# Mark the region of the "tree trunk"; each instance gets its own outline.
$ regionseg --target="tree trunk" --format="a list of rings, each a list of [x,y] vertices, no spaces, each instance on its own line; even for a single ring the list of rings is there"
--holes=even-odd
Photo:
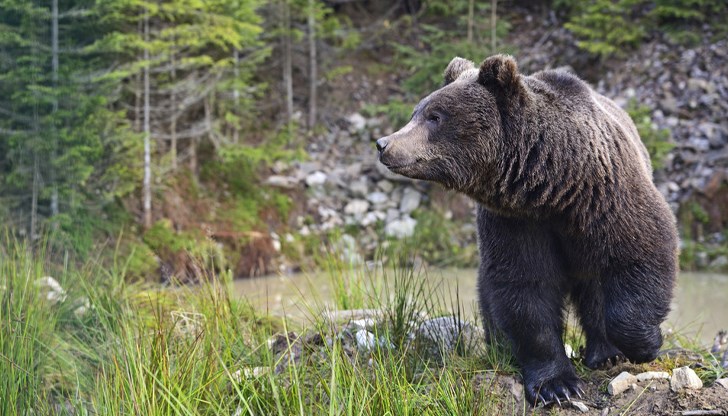
[[[52,85],[54,92],[52,107],[53,115],[53,120],[54,126],[52,130],[52,149],[51,160],[49,164],[49,177],[52,188],[51,201],[51,215],[54,217],[59,214],[59,200],[57,178],[54,164],[57,158],[58,146],[58,141],[55,117],[58,111],[58,99],[57,95],[59,63],[59,50],[58,43],[59,39],[58,26],[59,13],[58,12],[58,0],[52,0],[52,28],[51,32],[52,66]]]
[[[474,15],[474,0],[469,0],[468,9],[468,14],[467,37],[467,42],[472,44],[473,40]]]
[[[315,0],[309,0],[308,3],[309,8],[308,15],[309,45],[310,73],[309,111],[308,124],[309,129],[313,129],[316,123],[317,115],[317,61],[316,38],[316,24],[315,15],[316,9]]]
[[[175,53],[172,51],[171,58],[171,66],[172,64],[171,75],[172,82],[171,89],[171,94],[170,99],[172,112],[170,130],[171,139],[170,148],[171,168],[174,173],[176,171],[178,166],[177,161],[177,110],[177,101],[176,92],[174,91],[176,79],[176,60]]]
[[[240,72],[239,68],[240,60],[239,51],[235,50],[233,54],[234,62],[234,71],[235,85],[233,93],[236,112],[240,107],[240,92],[238,87]],[[233,127],[233,143],[238,145],[239,141],[239,122],[237,119]]]
[[[149,50],[147,45],[145,44],[144,55],[144,59],[145,63],[143,72],[144,92],[144,165],[143,190],[143,224],[146,229],[150,228],[152,224],[151,197],[151,153],[150,142],[151,138],[150,119],[150,81],[149,58]],[[144,32],[143,34],[145,43],[149,42],[149,18],[147,13],[144,17]]]
[[[290,8],[287,0],[281,0],[282,12],[282,36],[283,72],[283,80],[286,98],[286,108],[287,122],[291,121],[293,117],[293,98],[292,75],[292,50],[290,28]]]
[[[496,32],[496,22],[497,0],[492,0],[491,3],[491,53],[495,53],[497,45]]]
[[[31,196],[30,230],[29,241],[33,242],[36,238],[38,230],[37,228],[38,220],[38,199],[40,184],[40,177],[39,154],[38,150],[34,148],[33,155],[34,160],[33,163],[33,176]]]

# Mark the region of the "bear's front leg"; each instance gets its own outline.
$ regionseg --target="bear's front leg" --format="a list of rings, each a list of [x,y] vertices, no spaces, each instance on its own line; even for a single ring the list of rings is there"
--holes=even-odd
[[[497,216],[481,207],[478,213],[478,225],[481,260],[478,285],[481,309],[490,316],[484,316],[484,321],[490,322],[509,339],[523,375],[526,399],[533,405],[538,401],[557,402],[581,395],[582,384],[565,352],[561,337],[563,329],[563,305],[568,289],[563,261],[556,240],[547,227],[535,222]]]
[[[556,287],[535,280],[523,282],[516,285],[511,281],[503,281],[499,280],[484,284],[483,292],[488,293],[488,300],[493,319],[497,328],[504,333],[512,344],[513,351],[522,370],[526,398],[528,402],[534,405],[539,401],[545,402],[558,402],[582,395],[582,384],[565,352],[561,337],[562,332],[561,295]],[[515,279],[523,276],[511,276]]]

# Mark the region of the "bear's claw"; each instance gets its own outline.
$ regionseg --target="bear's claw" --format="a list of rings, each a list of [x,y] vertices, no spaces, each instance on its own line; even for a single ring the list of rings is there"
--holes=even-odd
[[[562,400],[570,402],[572,395],[577,396],[581,398],[584,393],[581,380],[574,376],[569,375],[558,378],[554,378],[539,385],[528,383],[526,387],[526,394],[527,400],[535,406],[540,402],[545,406],[554,403],[562,407]]]
[[[626,362],[626,356],[618,349],[610,344],[604,344],[592,349],[588,348],[585,355],[585,362],[586,366],[592,369],[606,370],[623,363]]]

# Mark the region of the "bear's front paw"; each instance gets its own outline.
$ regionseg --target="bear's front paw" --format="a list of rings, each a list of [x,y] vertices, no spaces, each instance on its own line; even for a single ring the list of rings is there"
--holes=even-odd
[[[524,381],[526,399],[531,405],[536,406],[539,402],[545,405],[553,403],[557,403],[561,406],[562,401],[571,401],[572,396],[581,398],[584,394],[583,383],[573,372],[566,372],[562,374],[546,380],[534,377],[533,379],[526,378]]]
[[[604,370],[609,369],[626,361],[624,354],[620,350],[608,343],[602,343],[595,346],[588,346],[584,355],[584,364],[591,369],[595,369]]]

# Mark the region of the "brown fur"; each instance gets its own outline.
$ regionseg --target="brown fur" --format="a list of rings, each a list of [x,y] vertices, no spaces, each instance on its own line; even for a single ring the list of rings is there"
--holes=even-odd
[[[665,200],[653,185],[649,156],[630,117],[610,100],[595,92],[575,75],[558,71],[542,71],[529,76],[519,74],[515,60],[508,56],[498,55],[488,58],[477,69],[473,63],[456,57],[444,72],[445,85],[419,102],[410,121],[403,129],[377,142],[381,161],[393,171],[414,178],[435,181],[466,194],[479,203],[478,223],[481,258],[479,285],[483,317],[511,339],[526,382],[526,396],[532,401],[539,397],[549,400],[576,394],[579,384],[559,342],[564,297],[570,296],[577,307],[587,338],[586,365],[599,368],[622,356],[637,362],[653,360],[661,343],[659,326],[668,313],[677,266],[677,236],[673,216]]]

